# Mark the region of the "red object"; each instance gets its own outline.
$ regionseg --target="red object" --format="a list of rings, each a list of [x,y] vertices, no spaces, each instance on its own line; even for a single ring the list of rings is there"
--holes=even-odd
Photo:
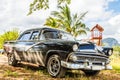
[[[96,24],[96,26],[94,26],[91,30],[91,40],[97,44],[99,47],[101,45],[102,35],[102,33],[104,30],[100,25]]]

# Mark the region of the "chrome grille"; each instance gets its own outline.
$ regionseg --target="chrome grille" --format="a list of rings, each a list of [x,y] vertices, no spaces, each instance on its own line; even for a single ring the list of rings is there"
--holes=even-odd
[[[108,60],[106,58],[100,57],[87,57],[79,56],[77,57],[78,61],[85,61],[86,60],[92,62],[106,62]]]

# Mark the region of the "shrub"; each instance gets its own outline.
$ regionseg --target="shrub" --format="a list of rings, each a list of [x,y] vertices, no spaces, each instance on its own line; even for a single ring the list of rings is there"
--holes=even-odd
[[[3,45],[5,41],[16,40],[18,38],[19,34],[18,29],[13,29],[13,30],[5,32],[4,34],[0,35],[0,48],[3,48]]]

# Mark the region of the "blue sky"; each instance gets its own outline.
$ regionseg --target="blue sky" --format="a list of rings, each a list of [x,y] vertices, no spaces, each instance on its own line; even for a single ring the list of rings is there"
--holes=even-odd
[[[72,0],[70,6],[70,8],[73,14],[76,13],[81,14],[79,13],[88,11],[88,13],[85,17],[83,22],[87,25],[86,26],[90,28],[90,29],[96,25],[97,24],[98,24],[104,28],[103,37],[104,38],[108,37],[112,37],[116,39],[120,42],[120,0]],[[49,15],[50,17],[50,12],[56,10],[57,10],[56,5],[56,4],[55,0],[50,0],[50,9],[49,9],[45,11],[37,11],[32,14],[33,15],[27,16],[27,14],[29,10],[29,4],[34,0],[0,0],[0,11],[1,15],[0,16],[0,34],[4,33],[6,31],[14,29],[12,28],[17,28],[21,31],[23,31],[30,28],[39,27],[44,24],[45,20]],[[90,33],[88,33],[88,36],[84,36],[87,38],[90,38]],[[79,37],[82,38],[84,37]]]
[[[111,2],[109,3],[108,8],[110,11],[111,9],[114,10],[115,13],[118,14],[120,13],[120,0],[115,0],[117,1]]]

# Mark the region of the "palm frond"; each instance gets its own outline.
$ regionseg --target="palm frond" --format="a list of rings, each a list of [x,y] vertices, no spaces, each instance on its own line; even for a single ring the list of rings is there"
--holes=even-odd
[[[82,20],[88,12],[89,11],[85,12],[81,14],[80,13],[80,18],[78,19]]]
[[[87,27],[86,26],[82,21],[83,17],[88,13],[86,12],[79,15],[77,13],[73,15],[71,13],[69,6],[65,5],[66,6],[58,6],[59,11],[54,11],[50,14],[54,17],[49,17],[46,21],[45,25],[46,25],[57,28],[61,28],[65,30],[71,34],[75,37],[77,37],[79,35],[83,34],[87,34],[86,31],[89,31],[89,28]]]

